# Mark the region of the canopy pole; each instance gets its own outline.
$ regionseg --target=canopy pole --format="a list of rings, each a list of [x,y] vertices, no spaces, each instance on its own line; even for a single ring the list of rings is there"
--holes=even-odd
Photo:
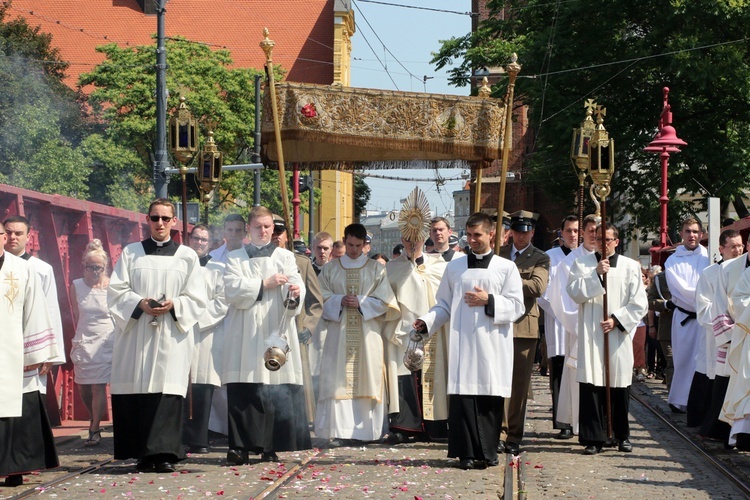
[[[484,162],[485,161],[481,160],[477,162],[475,186],[474,212],[478,212],[481,211],[481,199],[482,183],[482,179]]]
[[[286,179],[279,116],[278,117],[277,98],[275,88],[275,80],[273,72],[272,53],[275,42],[269,38],[269,29],[265,27],[263,31],[264,39],[260,44],[266,56],[266,71],[269,87],[271,106],[274,128],[278,161],[279,181],[280,188],[286,227],[292,227],[290,219],[290,213]],[[292,241],[287,241],[287,246],[290,250]],[[260,105],[256,101],[256,106]]]
[[[506,66],[506,70],[509,76],[509,82],[506,96],[505,129],[503,144],[502,161],[500,177],[500,184],[498,196],[497,217],[497,226],[495,242],[495,253],[499,254],[500,248],[503,241],[503,235],[504,229],[502,225],[502,215],[504,211],[506,184],[510,149],[512,140],[512,123],[514,92],[516,78],[521,69],[521,65],[517,63],[517,54],[513,53],[510,64]]]

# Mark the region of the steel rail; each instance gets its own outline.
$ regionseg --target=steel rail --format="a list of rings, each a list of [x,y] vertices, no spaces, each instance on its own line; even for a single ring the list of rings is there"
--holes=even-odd
[[[16,500],[26,498],[44,493],[47,490],[68,480],[79,476],[93,472],[114,461],[115,460],[112,458],[97,462],[68,473],[55,479],[29,489],[22,492],[17,495],[10,497],[11,500]]]
[[[652,413],[656,417],[665,424],[686,442],[693,447],[704,460],[708,462],[734,485],[750,498],[750,485],[740,477],[729,467],[720,460],[712,455],[701,445],[679,428],[663,415],[663,413],[648,403],[640,396],[631,392],[630,397]]]

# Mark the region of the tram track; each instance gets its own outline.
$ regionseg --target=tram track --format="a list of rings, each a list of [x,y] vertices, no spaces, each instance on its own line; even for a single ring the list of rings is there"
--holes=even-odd
[[[697,452],[698,456],[713,469],[722,475],[745,495],[750,499],[750,482],[738,474],[727,464],[722,460],[715,456],[700,443],[679,427],[675,423],[665,416],[663,412],[648,402],[639,394],[631,392],[630,397],[648,411],[693,449]]]
[[[83,475],[95,472],[99,470],[103,467],[112,463],[115,459],[110,458],[89,465],[57,477],[54,479],[40,485],[36,485],[32,488],[30,488],[13,496],[9,497],[10,500],[18,500],[41,494],[45,491],[65,482]]]

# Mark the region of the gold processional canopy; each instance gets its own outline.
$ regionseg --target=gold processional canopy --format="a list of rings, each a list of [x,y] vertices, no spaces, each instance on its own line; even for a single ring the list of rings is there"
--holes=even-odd
[[[360,168],[414,168],[457,167],[461,161],[490,161],[501,157],[505,125],[504,100],[483,97],[445,95],[282,82],[275,85],[284,161],[304,163],[309,168],[317,169]],[[277,162],[276,140],[268,88],[263,103],[262,141],[265,158]],[[339,167],[339,162],[346,162],[346,166]]]

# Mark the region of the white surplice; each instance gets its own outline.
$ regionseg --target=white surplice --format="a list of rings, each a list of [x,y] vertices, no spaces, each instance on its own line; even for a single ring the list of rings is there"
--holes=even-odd
[[[545,338],[547,349],[547,357],[565,356],[566,350],[566,336],[564,327],[562,323],[557,317],[551,305],[551,295],[555,293],[552,287],[559,265],[562,263],[566,256],[561,247],[554,247],[546,252],[550,259],[548,286],[543,294],[537,300],[539,306],[544,312]]]
[[[225,296],[229,307],[224,322],[224,352],[222,364],[222,383],[289,384],[302,385],[303,381],[300,355],[294,318],[304,306],[305,290],[293,253],[283,248],[274,248],[270,256],[249,257],[245,247],[229,252],[224,278]],[[289,286],[283,286],[261,290],[263,280],[277,273],[288,276],[289,283],[300,287],[299,301],[295,310],[288,310],[283,305]],[[291,350],[286,354],[286,362],[278,371],[271,371],[264,367],[264,353],[271,346],[286,348],[287,344]],[[279,332],[283,314],[286,314],[285,329]]]
[[[443,325],[449,321],[449,360],[447,393],[454,395],[474,395],[510,397],[512,383],[513,351],[513,323],[525,313],[521,277],[513,261],[491,254],[483,258],[491,258],[488,268],[468,268],[469,258],[454,260],[448,263],[437,293],[435,306],[426,314],[420,317],[427,326],[431,336]],[[484,306],[470,307],[464,301],[465,292],[475,292],[474,287],[480,287],[494,298],[494,317],[487,316]]]
[[[716,280],[712,315],[713,339],[716,346],[715,374],[721,376],[730,376],[732,372],[727,362],[736,319],[738,315],[735,311],[734,302],[732,298],[736,285],[747,267],[748,257],[746,253],[741,256],[721,263],[721,267]]]
[[[0,329],[0,341],[4,347],[0,351],[0,418],[20,417],[24,387],[23,367],[49,361],[58,357],[62,346],[57,344],[39,276],[28,262],[5,251],[4,260],[0,274],[0,316],[3,320],[3,325]]]
[[[717,349],[713,329],[713,319],[716,315],[713,305],[717,291],[716,287],[721,271],[721,265],[717,263],[706,267],[702,272],[696,287],[696,319],[703,329],[703,342],[699,349],[699,354],[696,360],[696,371],[705,374],[711,381],[715,378],[716,370]]]
[[[210,260],[207,264],[201,268],[206,290],[207,300],[206,309],[194,327],[195,331],[195,346],[191,366],[191,383],[212,385],[217,387],[221,387],[221,365],[224,341],[223,334],[223,321],[228,308],[224,294],[224,276],[225,264]]]
[[[729,383],[719,419],[731,425],[729,440],[730,445],[736,444],[738,434],[750,434],[750,343],[747,338],[750,333],[750,272],[743,270],[740,275],[732,294],[731,299],[736,317],[736,323],[732,331],[731,343],[727,362],[729,370]],[[744,260],[745,256],[738,258]]]
[[[606,291],[608,316],[616,318],[616,326],[609,334],[609,354],[610,386],[616,388],[628,387],[631,383],[634,363],[631,334],[648,311],[648,301],[642,278],[640,265],[632,259],[619,255],[607,274],[607,287]],[[605,291],[601,277],[596,270],[598,262],[596,254],[588,254],[575,260],[570,270],[567,289],[568,293],[573,300],[579,304],[577,379],[579,383],[592,384],[599,387],[605,387],[604,362],[604,335],[600,324],[603,319],[603,299]]]
[[[673,357],[674,371],[669,393],[668,402],[680,409],[686,410],[689,392],[695,370],[699,342],[703,340],[703,329],[697,321],[689,319],[685,321],[688,317],[682,310],[675,309],[673,313],[671,340]],[[693,250],[688,250],[681,244],[664,264],[665,277],[675,305],[687,311],[695,311],[695,294],[697,282],[703,270],[710,264],[706,249],[701,244]]]
[[[578,337],[578,320],[579,306],[570,296],[567,291],[567,286],[570,269],[574,261],[582,256],[594,253],[580,244],[576,249],[572,250],[558,265],[547,292],[550,299],[550,307],[565,331],[566,340],[565,345],[565,362],[561,379],[557,413],[557,421],[571,425],[574,433],[578,434],[579,418],[579,386],[577,380]]]
[[[108,304],[116,325],[111,386],[111,394],[136,394],[157,393],[186,396],[194,345],[194,327],[205,310],[207,300],[204,282],[197,254],[187,246],[179,246],[174,256],[146,255],[142,242],[126,245],[113,271],[108,291]],[[158,299],[162,296],[173,301],[175,321],[170,313],[158,316],[152,326],[152,316],[142,313],[137,320],[131,316],[143,298]]]
[[[321,322],[327,333],[323,351],[319,385],[319,392],[315,420],[315,433],[317,437],[352,439],[370,441],[378,439],[382,433],[386,410],[386,382],[384,348],[382,333],[385,322],[397,319],[400,314],[395,297],[388,281],[384,265],[363,255],[356,259],[352,259],[345,255],[325,265],[319,277],[324,304]],[[359,309],[342,306],[342,300],[347,293],[357,295],[360,305]]]
[[[58,356],[48,361],[56,365],[66,364],[66,358],[64,350],[64,340],[61,316],[58,298],[56,282],[52,266],[46,262],[32,255],[27,261],[32,268],[36,272],[40,279],[41,288],[45,298],[45,302],[48,313],[55,336],[55,341],[58,348]],[[37,370],[33,370],[24,374],[24,393],[38,391],[46,395],[48,375],[40,376]]]

